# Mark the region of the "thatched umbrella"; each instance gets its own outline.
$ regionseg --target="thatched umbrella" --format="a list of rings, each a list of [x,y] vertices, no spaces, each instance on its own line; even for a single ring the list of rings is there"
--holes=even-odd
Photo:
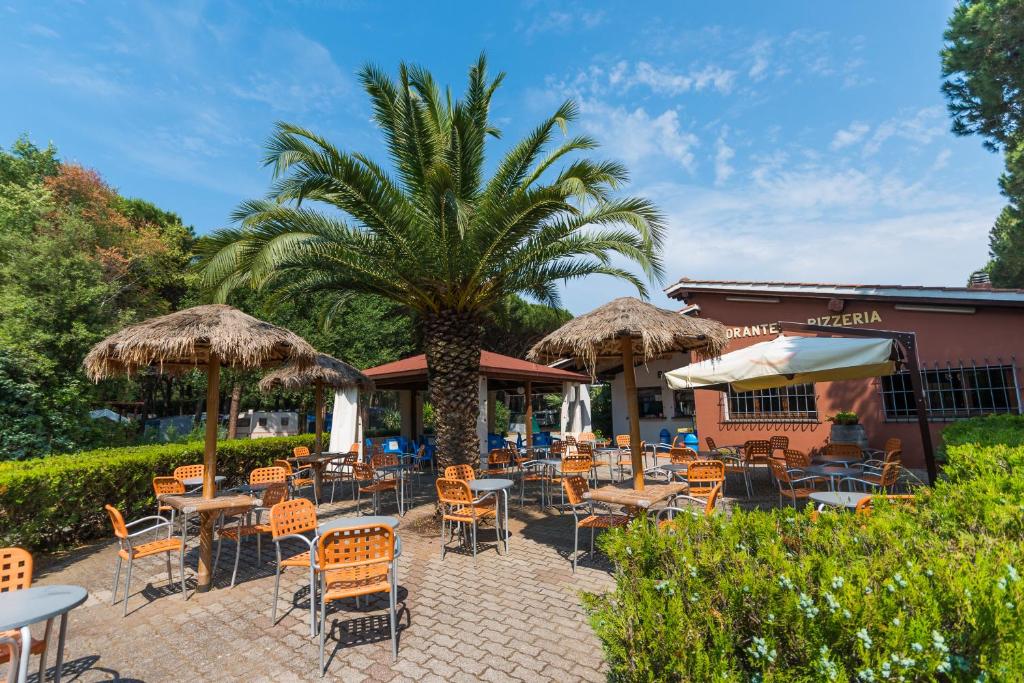
[[[303,367],[289,364],[268,373],[259,383],[259,387],[262,391],[267,392],[279,387],[288,390],[297,390],[313,386],[315,390],[316,429],[315,444],[315,451],[320,454],[322,446],[324,387],[339,389],[356,387],[364,391],[373,390],[373,382],[354,367],[342,361],[325,354],[317,353],[314,364]]]
[[[583,365],[594,378],[597,364],[601,359],[622,359],[630,424],[631,455],[635,489],[643,490],[643,464],[640,449],[639,416],[634,363],[646,362],[660,355],[680,351],[701,350],[712,356],[717,356],[727,344],[726,327],[717,321],[687,316],[659,308],[635,298],[623,297],[573,319],[535,344],[527,356],[533,361],[548,362],[571,357]]]
[[[221,365],[251,369],[278,365],[284,362],[306,365],[313,363],[316,351],[304,340],[290,331],[252,317],[230,306],[214,304],[198,306],[148,320],[125,328],[95,345],[82,362],[87,374],[94,381],[118,375],[127,375],[146,368],[154,368],[163,373],[180,374],[195,369],[205,369],[208,375],[206,432],[205,436],[203,498],[212,499],[215,493],[216,449],[219,408],[219,378]],[[199,575],[200,589],[208,588],[210,580],[209,568],[212,551],[212,515],[203,517],[200,536],[201,545]]]

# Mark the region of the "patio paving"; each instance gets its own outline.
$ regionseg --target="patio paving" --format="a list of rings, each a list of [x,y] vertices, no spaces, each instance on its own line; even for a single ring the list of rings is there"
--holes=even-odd
[[[573,575],[568,557],[572,547],[572,516],[551,510],[542,513],[528,495],[525,509],[512,499],[510,555],[497,554],[494,531],[484,530],[477,559],[457,550],[441,560],[439,532],[433,521],[433,483],[425,476],[412,508],[400,522],[403,554],[399,561],[399,660],[392,663],[385,597],[365,599],[360,610],[349,601],[328,612],[328,671],[324,680],[367,681],[603,681],[605,675],[600,644],[591,631],[579,602],[579,591],[605,591],[612,587],[611,566],[600,556],[582,561]],[[190,598],[183,602],[179,584],[169,584],[163,559],[147,558],[136,562],[128,617],[121,618],[121,605],[109,606],[117,544],[102,541],[56,556],[37,558],[36,584],[72,583],[87,587],[90,599],[70,616],[63,675],[65,681],[316,681],[317,641],[309,636],[307,574],[293,568],[282,575],[277,625],[269,621],[274,579],[274,544],[265,538],[261,564],[257,564],[254,538],[244,542],[237,586],[229,588],[234,545],[226,541],[215,579],[215,588],[206,594],[193,594],[197,550],[191,538],[186,564]],[[356,514],[355,503],[347,501],[319,507],[320,519]],[[760,485],[756,502],[767,501],[770,491]],[[742,490],[742,481],[730,479],[732,493]],[[394,504],[385,499],[382,514],[393,513]]]

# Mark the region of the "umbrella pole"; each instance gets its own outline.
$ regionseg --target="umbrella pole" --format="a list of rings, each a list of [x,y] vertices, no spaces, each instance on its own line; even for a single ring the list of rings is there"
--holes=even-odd
[[[206,425],[204,451],[204,476],[202,498],[213,499],[216,492],[215,480],[216,472],[216,451],[219,411],[219,388],[220,362],[218,357],[211,352],[208,365],[208,379],[206,409]],[[200,512],[200,552],[197,571],[197,592],[205,592],[209,590],[212,582],[211,566],[213,543],[213,527],[214,515],[209,512]]]
[[[634,482],[633,486],[634,490],[644,490],[644,475],[640,441],[639,416],[638,401],[632,343],[632,337],[626,336],[620,339],[623,361],[623,366],[626,400],[630,425],[630,440],[631,460]]]
[[[533,435],[532,424],[533,420],[532,401],[532,382],[527,380],[525,384],[525,428],[526,446],[529,450],[533,448]]]
[[[319,456],[322,452],[323,408],[323,384],[319,382],[315,386],[315,436],[314,451]],[[315,497],[317,501],[322,500],[322,472],[324,465],[318,461],[312,467]]]

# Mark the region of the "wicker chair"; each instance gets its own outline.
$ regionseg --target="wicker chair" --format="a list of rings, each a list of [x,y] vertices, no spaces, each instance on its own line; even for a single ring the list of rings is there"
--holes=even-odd
[[[477,552],[477,529],[480,522],[487,519],[496,518],[497,513],[495,503],[496,497],[492,491],[475,500],[466,480],[445,477],[436,480],[435,484],[439,503],[442,509],[441,556],[443,561],[447,548],[447,542],[454,538],[456,524],[464,540],[471,539],[473,556],[475,559]],[[469,526],[472,534],[467,536],[464,529]],[[448,541],[444,540],[446,530],[450,535]]]
[[[773,458],[769,464],[772,473],[778,487],[780,508],[783,504],[783,497],[790,499],[795,510],[797,500],[804,500],[809,498],[811,494],[817,491],[815,484],[826,482],[822,477],[806,475],[801,469],[788,469],[785,463]]]
[[[818,455],[813,458],[814,461],[826,464],[831,463],[855,463],[863,460],[863,451],[857,444],[839,443],[829,443],[822,448]]]
[[[33,580],[33,556],[26,550],[16,547],[0,548],[0,594],[30,588]],[[9,681],[13,681],[18,668],[20,652],[21,636],[20,629],[0,631],[0,642],[6,642],[10,647],[0,647],[0,664],[9,663]],[[38,681],[45,681],[47,649],[53,621],[48,619],[42,640],[32,637],[28,654],[40,656]]]
[[[184,565],[185,544],[183,536],[173,536],[171,522],[158,515],[145,517],[126,523],[119,510],[108,504],[104,506],[110,519],[115,535],[119,541],[119,546],[111,604],[116,603],[120,573],[123,561],[128,561],[125,585],[124,603],[122,617],[126,616],[134,560],[161,554],[166,554],[168,580],[173,582],[170,557],[172,553],[178,553],[183,600],[186,596]],[[167,537],[136,545],[134,539],[151,532],[167,527]],[[156,521],[152,525],[137,531],[130,531],[135,525],[151,521]]]
[[[389,600],[389,615],[393,660],[397,660],[398,645],[397,636],[397,586],[394,563],[395,542],[393,529],[386,525],[369,525],[361,527],[330,530],[317,539],[317,556],[320,580],[319,674],[322,678],[325,672],[324,664],[327,604],[335,601],[355,598],[358,606],[360,596],[387,593]]]
[[[593,460],[591,456],[577,455],[566,455],[562,460],[562,464],[558,475],[551,477],[551,483],[554,485],[560,485],[563,479],[567,477],[578,477],[591,478],[593,474]],[[561,486],[561,504],[565,506],[565,489]]]
[[[276,564],[274,591],[271,616],[273,626],[277,623],[276,616],[281,572],[288,567],[302,568],[309,571],[310,619],[310,636],[316,635],[316,601],[315,564],[312,560],[318,524],[316,508],[310,501],[304,498],[298,498],[277,503],[271,507],[269,516],[272,537],[275,544]],[[286,558],[282,558],[281,543],[286,540],[300,540],[307,545],[307,550]],[[313,539],[306,535],[312,533]]]
[[[877,460],[883,458],[886,454],[896,450],[902,450],[902,442],[900,438],[895,437],[891,437],[886,440],[883,449],[864,449],[864,453],[869,457]]]
[[[225,538],[235,541],[236,549],[231,581],[230,586],[235,586],[240,557],[240,544],[243,538],[255,535],[257,542],[257,564],[262,564],[262,556],[261,543],[263,534],[273,534],[270,522],[260,522],[261,513],[284,501],[288,500],[289,493],[286,481],[273,481],[262,492],[261,506],[252,509],[251,513],[256,515],[255,522],[248,521],[250,515],[238,515],[236,525],[221,527],[218,537],[218,545],[213,569],[215,573],[219,558],[222,542]],[[280,469],[278,468],[263,468],[267,469]]]
[[[356,481],[357,509],[361,515],[361,495],[371,493],[374,513],[379,514],[380,494],[389,491],[393,491],[396,499],[396,506],[401,510],[401,504],[399,496],[398,481],[394,478],[377,478],[375,467],[371,464],[356,462],[353,466],[354,474]]]
[[[898,448],[884,452],[885,453],[882,459],[870,459],[860,464],[865,473],[876,474],[880,474],[882,469],[888,464],[893,463],[901,464],[902,456],[902,450]],[[897,439],[891,439],[891,441],[897,441]]]
[[[543,489],[552,480],[546,469],[533,462],[537,459],[536,453],[532,449],[528,449],[524,454],[517,454],[514,461],[519,469],[521,496],[520,494],[520,507],[524,507],[525,495],[525,487],[527,482],[538,482]],[[446,477],[448,477],[448,472],[446,468]]]
[[[586,478],[578,476],[572,477],[562,477],[562,487],[564,491],[574,518],[574,547],[572,557],[572,568],[575,573],[577,562],[579,529],[584,528],[590,529],[590,555],[593,555],[596,530],[624,526],[629,523],[629,516],[607,512],[598,513],[593,501],[584,500],[584,495],[589,489]]]
[[[712,437],[708,436],[705,440],[710,452],[714,454],[720,454],[736,456],[736,449],[731,447],[721,447],[717,446],[715,441]]]
[[[810,456],[802,451],[787,448],[784,452],[784,461],[787,469],[803,469],[811,465],[811,461]]]
[[[789,448],[789,437],[782,435],[771,436],[769,440],[769,444],[772,449],[772,457],[782,458],[782,453]]]
[[[707,496],[702,498],[683,494],[677,494],[667,501],[666,507],[658,511],[657,518],[659,527],[664,528],[670,525],[677,514],[687,513],[697,516],[703,515],[708,516],[714,514],[722,489],[722,483],[715,485]],[[698,504],[703,513],[699,513],[691,507],[682,507],[681,503]]]

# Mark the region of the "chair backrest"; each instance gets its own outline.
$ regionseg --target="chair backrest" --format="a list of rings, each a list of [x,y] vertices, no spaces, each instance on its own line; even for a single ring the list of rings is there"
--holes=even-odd
[[[293,457],[302,457],[309,456],[311,452],[309,448],[305,446],[298,446],[293,448]]]
[[[799,450],[791,449],[784,449],[784,457],[785,467],[788,469],[802,469],[810,466],[810,459],[809,455]]]
[[[33,573],[33,559],[31,553],[21,548],[15,547],[0,548],[0,593],[31,588]]]
[[[630,434],[620,434],[615,437],[615,442],[617,447],[621,449],[628,448],[630,447]]]
[[[390,526],[381,524],[330,530],[317,539],[317,556],[319,564],[325,569],[337,568],[354,565],[358,566],[378,562],[391,562],[394,558],[394,532]]]
[[[822,448],[822,453],[827,456],[854,458],[858,459],[862,457],[863,453],[861,449],[857,444],[843,443],[828,443]]]
[[[270,522],[273,536],[278,537],[293,534],[300,534],[317,530],[318,522],[315,505],[305,497],[279,502],[272,506],[270,512]]]
[[[562,461],[561,469],[564,474],[574,474],[589,473],[593,465],[593,460],[591,456],[578,454],[565,455]]]
[[[371,456],[382,455],[385,451],[383,445],[377,444],[372,447],[371,452]]]
[[[358,460],[358,452],[350,452],[342,456],[341,463],[345,466],[353,466]]]
[[[553,441],[549,447],[549,454],[554,455],[560,456],[565,449],[565,444],[561,441]]]
[[[712,437],[708,436],[704,438],[710,451],[716,451],[718,448],[715,441]]]
[[[563,437],[563,441],[568,445],[576,446],[577,440],[573,435],[568,435]]]
[[[181,480],[193,478],[203,478],[205,471],[205,465],[201,464],[185,465],[175,468],[173,474],[174,478]]]
[[[154,494],[158,497],[167,494],[185,494],[185,487],[181,480],[174,477],[160,476],[153,478],[153,484]]]
[[[716,483],[723,483],[725,475],[723,462],[712,460],[698,460],[690,463],[687,469],[687,477],[690,495],[697,495],[710,494]]]
[[[444,478],[466,481],[473,480],[475,479],[475,472],[472,466],[465,464],[459,464],[446,467],[444,471]]]
[[[914,506],[916,500],[916,496],[912,494],[892,494],[888,495],[879,495],[867,496],[860,500],[855,507],[855,513],[865,515],[869,514],[873,511],[876,501],[883,498],[894,504],[898,504],[910,507]]]
[[[585,442],[579,442],[576,446],[576,450],[578,455],[585,455],[592,458],[593,452],[593,444]]]
[[[469,488],[468,483],[464,480],[445,476],[447,477],[437,479],[435,483],[438,499],[441,503],[451,505],[463,505],[471,503],[473,499],[472,493]]]
[[[374,453],[371,457],[371,464],[374,469],[385,467],[394,466],[399,464],[399,459],[396,454],[388,453]]]
[[[263,492],[261,498],[262,506],[267,507],[271,507],[289,499],[288,485],[281,482],[273,482]]]
[[[784,451],[789,448],[789,437],[782,435],[770,436],[769,443],[773,451],[778,450]]]
[[[589,491],[589,486],[585,477],[577,476],[562,477],[562,485],[569,503],[574,506],[584,502],[583,494]]]
[[[501,448],[491,450],[488,456],[488,465],[509,465],[511,462],[511,456],[507,449]]]
[[[887,451],[884,457],[884,463],[901,463],[902,457],[902,450],[898,448],[891,450]]]
[[[127,539],[128,533],[124,519],[119,510],[108,504],[103,507],[107,512],[113,527],[114,532],[116,537],[120,539]]]
[[[674,447],[670,449],[670,462],[673,464],[682,464],[697,461],[699,458],[698,453],[689,447]]]
[[[375,469],[371,464],[364,462],[356,462],[352,464],[354,478],[358,481],[372,481],[375,477]]]
[[[249,476],[249,482],[251,486],[259,484],[272,483],[279,482],[284,484],[287,480],[287,471],[280,467],[265,467],[254,469]]]
[[[273,467],[279,467],[285,470],[287,475],[293,474],[293,469],[291,464],[288,460],[282,459],[278,459],[273,462]]]
[[[790,483],[791,479],[789,474],[788,467],[786,463],[777,459],[771,459],[769,463],[773,476],[780,484],[785,483]]]
[[[770,459],[773,452],[772,447],[769,440],[747,440],[744,445],[744,457],[747,462],[765,462]]]
[[[708,495],[704,513],[709,516],[715,512],[717,502],[721,494],[723,482],[716,483]]]
[[[359,450],[359,444],[358,442],[354,442],[350,447],[349,451],[347,452],[358,454]]]
[[[584,431],[579,434],[577,438],[577,443],[588,443],[592,444],[597,441],[594,432],[590,431]]]
[[[884,451],[887,453],[896,450],[902,450],[902,442],[900,438],[894,437],[890,437],[885,443],[884,447]]]
[[[888,462],[884,464],[879,481],[880,486],[887,488],[894,486],[897,482],[900,474],[901,468],[901,464],[897,461],[895,462]]]

